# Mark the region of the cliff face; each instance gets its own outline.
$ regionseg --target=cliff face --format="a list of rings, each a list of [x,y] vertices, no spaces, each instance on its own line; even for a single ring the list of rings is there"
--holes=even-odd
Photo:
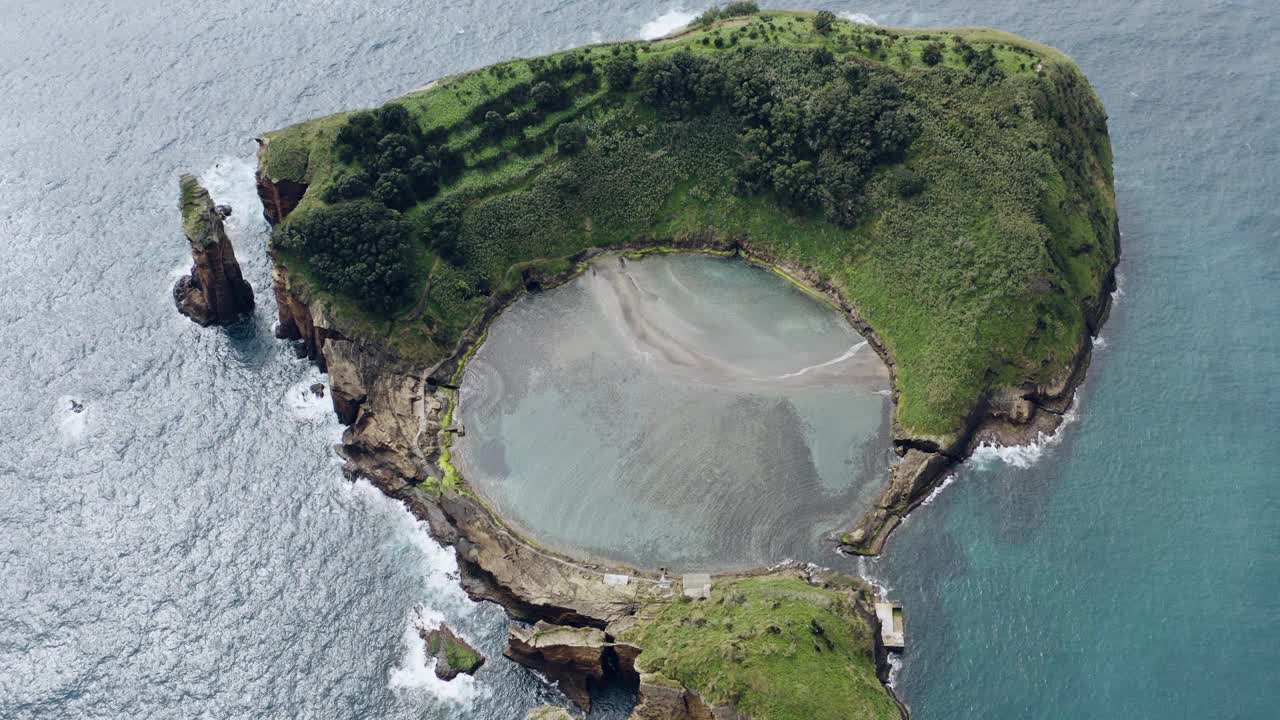
[[[254,309],[253,290],[243,278],[231,243],[225,232],[223,221],[232,211],[228,206],[215,206],[208,193],[193,176],[183,175],[180,180],[183,227],[193,258],[192,271],[178,281],[173,290],[175,302],[180,312],[202,326],[228,324]]]

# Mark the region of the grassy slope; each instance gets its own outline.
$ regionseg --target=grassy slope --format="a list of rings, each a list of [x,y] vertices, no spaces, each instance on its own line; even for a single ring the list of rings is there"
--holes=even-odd
[[[697,691],[704,699],[717,705],[731,705],[749,717],[765,720],[843,720],[847,718],[899,718],[898,708],[876,676],[871,628],[854,610],[851,597],[844,592],[817,588],[793,577],[766,576],[714,583],[711,599],[698,602],[681,601],[664,605],[645,616],[620,639],[640,645],[639,668]]]
[[[405,213],[416,223],[445,195],[458,194],[468,200],[463,233],[470,259],[462,269],[437,260],[425,247],[415,251],[420,283],[396,318],[372,317],[340,298],[326,298],[343,321],[377,330],[409,358],[429,363],[453,352],[464,328],[480,316],[490,293],[518,285],[521,269],[533,265],[566,268],[565,257],[587,247],[649,239],[660,241],[713,227],[783,261],[812,269],[838,287],[880,334],[899,364],[898,420],[908,434],[948,441],[991,386],[1049,382],[1063,374],[1084,335],[1083,304],[1101,293],[1113,258],[1114,206],[1105,118],[1101,105],[1078,70],[1060,52],[995,31],[979,29],[932,31],[873,29],[841,21],[828,37],[814,33],[807,13],[769,12],[658,41],[633,43],[641,60],[684,48],[700,53],[733,53],[732,47],[799,48],[826,46],[841,60],[854,56],[881,63],[897,72],[922,130],[905,165],[927,181],[925,191],[912,199],[900,198],[890,171],[869,184],[866,220],[854,230],[839,229],[815,215],[800,217],[782,210],[768,197],[737,197],[728,190],[737,154],[736,126],[724,113],[682,122],[661,122],[634,97],[599,91],[576,94],[572,106],[526,132],[550,134],[563,119],[580,118],[593,130],[590,150],[574,158],[515,152],[512,138],[490,147],[475,142],[479,130],[461,122],[470,108],[531,75],[527,60],[510,61],[504,78],[491,68],[456,76],[401,98],[424,128],[451,127],[449,143],[468,152],[468,171],[438,197]],[[270,178],[299,180],[312,185],[297,213],[319,205],[321,192],[344,171],[332,141],[345,116],[337,114],[271,133],[262,168]],[[1008,78],[992,87],[967,81],[968,72],[950,44],[956,34],[980,51],[992,46]],[[930,69],[920,61],[922,48],[938,39],[948,47],[944,64]],[[577,50],[601,64],[611,56],[611,44]],[[290,269],[306,282],[305,259],[285,257]],[[859,39],[885,43],[880,53],[856,46]],[[727,42],[723,50],[700,41],[719,36]]]

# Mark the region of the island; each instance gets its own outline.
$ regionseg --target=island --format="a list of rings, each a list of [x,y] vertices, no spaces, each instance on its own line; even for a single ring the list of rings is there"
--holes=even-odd
[[[331,402],[346,429],[342,449],[349,475],[368,479],[428,522],[435,538],[456,548],[463,586],[472,597],[500,603],[515,621],[507,656],[538,669],[587,710],[592,684],[620,676],[640,688],[634,718],[883,718],[907,715],[887,686],[886,634],[901,644],[901,627],[881,628],[873,589],[859,579],[798,565],[705,577],[612,566],[552,552],[504,523],[449,462],[460,371],[497,314],[524,295],[565,283],[603,252],[704,252],[736,255],[769,268],[840,309],[887,365],[891,383],[893,461],[876,502],[851,521],[838,543],[849,553],[877,554],[894,528],[979,443],[1023,444],[1057,428],[1088,365],[1093,339],[1108,313],[1119,247],[1106,113],[1083,74],[1062,52],[991,29],[900,29],[858,24],[824,12],[762,11],[747,1],[706,12],[687,29],[659,40],[603,43],[536,58],[514,60],[439,80],[384,105],[304,122],[260,137],[258,188],[269,223],[279,337],[291,339],[329,373]]]

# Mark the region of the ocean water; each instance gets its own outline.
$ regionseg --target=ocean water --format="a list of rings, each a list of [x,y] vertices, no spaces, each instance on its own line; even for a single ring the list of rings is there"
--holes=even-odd
[[[565,551],[652,569],[719,571],[767,566],[789,559],[826,557],[825,536],[848,526],[850,514],[869,509],[881,486],[890,453],[888,371],[843,313],[819,302],[774,273],[739,259],[691,255],[659,255],[632,261],[610,255],[597,259],[582,275],[557,288],[523,298],[497,318],[464,371],[456,414],[467,430],[453,445],[452,458],[467,481],[507,518],[542,544]]]
[[[702,7],[629,1],[463,2],[55,2],[0,4],[0,234],[6,247],[0,277],[0,718],[317,717],[514,718],[556,694],[499,656],[506,624],[497,608],[469,603],[457,588],[453,560],[408,515],[365,485],[343,482],[329,447],[340,428],[301,392],[318,374],[270,336],[274,310],[251,176],[254,134],[309,117],[382,101],[437,77],[509,57],[666,30]],[[859,564],[906,604],[909,648],[895,682],[918,718],[1271,718],[1280,702],[1280,499],[1275,399],[1280,393],[1280,210],[1277,10],[1271,1],[1045,2],[931,0],[815,4],[891,25],[994,25],[1058,46],[1082,64],[1110,111],[1124,249],[1122,291],[1071,426],[1040,453],[986,451],[898,531],[882,560]],[[202,174],[218,200],[236,207],[232,235],[260,304],[252,320],[228,331],[199,329],[174,312],[168,288],[188,261],[175,210],[176,178],[184,170]],[[491,658],[472,682],[436,683],[411,636],[417,615],[447,619]],[[625,696],[603,706],[601,717],[625,717]]]

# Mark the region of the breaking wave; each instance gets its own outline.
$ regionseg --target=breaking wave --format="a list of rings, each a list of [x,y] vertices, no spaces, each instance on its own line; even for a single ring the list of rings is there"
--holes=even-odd
[[[880,24],[877,21],[868,15],[862,13],[852,12],[843,12],[838,13],[839,17],[849,20],[855,23],[876,26]]]
[[[1062,422],[1052,434],[1040,433],[1034,441],[1025,445],[1006,446],[984,443],[975,448],[970,459],[974,466],[980,468],[988,468],[997,461],[1013,467],[1024,469],[1032,466],[1051,448],[1061,443],[1064,434],[1064,430],[1078,418],[1078,392],[1073,397],[1070,409],[1064,414]]]
[[[643,25],[640,30],[640,38],[647,40],[651,40],[660,38],[670,34],[686,26],[696,18],[698,14],[679,8],[669,10]]]

